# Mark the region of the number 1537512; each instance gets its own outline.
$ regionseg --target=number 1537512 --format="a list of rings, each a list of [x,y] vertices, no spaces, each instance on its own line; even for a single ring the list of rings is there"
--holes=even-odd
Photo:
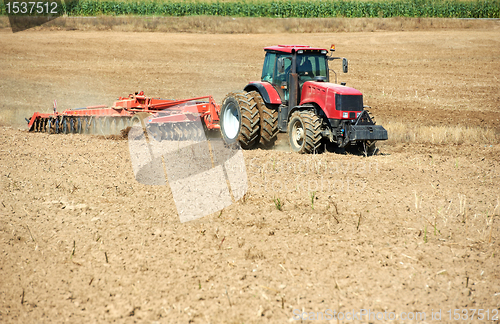
[[[6,13],[9,15],[43,15],[52,14],[59,15],[58,8],[58,2],[6,2],[5,5]]]

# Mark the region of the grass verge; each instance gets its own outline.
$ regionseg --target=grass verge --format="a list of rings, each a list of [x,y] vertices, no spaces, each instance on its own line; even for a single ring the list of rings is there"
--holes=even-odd
[[[447,18],[241,18],[206,16],[171,17],[100,16],[99,16],[97,17],[61,17],[31,30],[66,30],[144,32],[179,32],[225,34],[303,33],[395,31],[462,29],[488,29],[500,27],[500,19],[486,20],[453,19]],[[0,28],[10,28],[9,19],[3,15],[0,19]]]

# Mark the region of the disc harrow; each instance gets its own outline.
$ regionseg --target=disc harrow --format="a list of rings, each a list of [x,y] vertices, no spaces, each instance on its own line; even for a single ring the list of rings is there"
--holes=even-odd
[[[152,137],[157,140],[194,140],[202,138],[206,130],[219,129],[219,106],[211,96],[207,96],[180,100],[151,98],[146,96],[142,92],[131,94],[127,97],[121,97],[110,107],[103,105],[66,110],[61,113],[58,112],[54,103],[54,113],[43,113],[35,112],[31,118],[27,119],[29,132],[43,132],[51,134],[84,134],[107,135],[117,135],[138,123],[148,130]]]

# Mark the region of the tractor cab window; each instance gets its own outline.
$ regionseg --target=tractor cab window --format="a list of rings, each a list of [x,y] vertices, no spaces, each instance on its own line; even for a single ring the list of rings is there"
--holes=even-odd
[[[276,60],[276,65],[274,70],[275,72],[274,78],[272,83],[277,86],[281,86],[282,82],[288,82],[289,73],[291,72],[291,68],[292,58],[291,54],[278,54],[277,59],[281,58],[283,59],[284,67],[284,73],[279,73],[277,64],[279,60]]]
[[[276,54],[274,53],[267,53],[265,57],[261,79],[263,81],[272,82],[276,58]]]
[[[307,55],[301,55],[297,57],[297,72],[299,76],[301,84],[307,81],[312,81],[316,76],[328,77],[327,72],[327,66],[326,59],[325,55],[315,54],[309,54]]]

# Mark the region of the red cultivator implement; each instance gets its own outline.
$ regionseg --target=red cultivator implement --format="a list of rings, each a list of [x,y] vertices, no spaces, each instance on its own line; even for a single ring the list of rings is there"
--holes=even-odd
[[[172,138],[177,139],[194,136],[203,134],[192,134],[194,131],[198,133],[204,129],[189,127],[200,119],[205,130],[219,129],[219,106],[211,96],[200,97],[180,100],[159,99],[146,97],[142,91],[139,93],[131,94],[127,97],[121,97],[110,107],[103,105],[66,110],[61,113],[57,112],[54,104],[54,113],[42,113],[36,112],[28,121],[28,131],[54,133],[77,133],[111,135],[116,134],[125,129],[139,123],[148,128],[155,138],[162,139]]]

